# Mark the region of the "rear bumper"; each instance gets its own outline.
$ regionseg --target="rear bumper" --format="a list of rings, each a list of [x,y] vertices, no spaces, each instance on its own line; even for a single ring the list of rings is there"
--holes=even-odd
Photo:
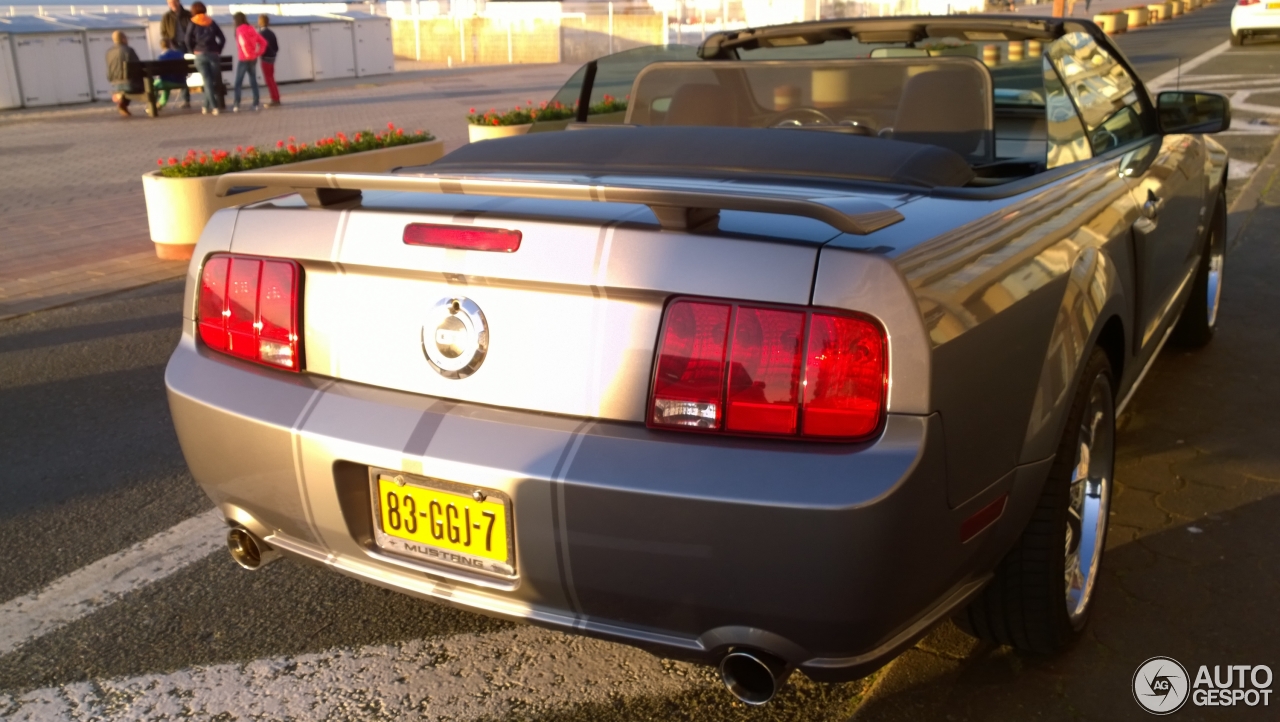
[[[178,436],[194,477],[231,520],[249,527],[286,554],[329,565],[342,573],[410,594],[497,615],[633,644],[667,656],[713,662],[732,646],[756,647],[778,654],[816,679],[848,679],[876,669],[976,591],[1027,519],[1047,467],[1044,463],[1015,469],[958,509],[948,507],[939,417],[891,415],[879,440],[855,446],[707,438],[657,432],[633,425],[497,409],[257,368],[197,348],[188,332],[169,361],[165,379]],[[496,579],[384,556],[369,543],[368,467],[391,469],[500,490],[513,499],[518,579]],[[972,513],[1006,492],[1010,501],[1000,520],[966,544],[959,543],[959,525]]]

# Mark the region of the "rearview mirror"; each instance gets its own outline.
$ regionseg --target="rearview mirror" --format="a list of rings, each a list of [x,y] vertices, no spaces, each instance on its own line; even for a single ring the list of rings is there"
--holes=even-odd
[[[1179,133],[1215,133],[1226,130],[1230,127],[1231,116],[1229,100],[1224,96],[1218,94],[1195,92],[1171,92],[1160,92],[1157,101],[1158,114],[1161,131],[1166,134]]]

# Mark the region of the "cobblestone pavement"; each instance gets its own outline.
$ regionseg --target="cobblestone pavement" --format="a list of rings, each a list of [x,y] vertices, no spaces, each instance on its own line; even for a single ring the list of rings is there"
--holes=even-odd
[[[148,235],[140,176],[156,167],[156,159],[183,155],[189,147],[233,149],[239,145],[267,146],[293,135],[305,142],[340,131],[383,128],[390,121],[408,130],[426,129],[443,140],[447,151],[466,142],[466,113],[471,106],[500,107],[549,98],[576,68],[565,64],[411,74],[415,81],[389,76],[373,79],[380,84],[351,82],[335,88],[319,89],[300,84],[282,86],[284,104],[279,109],[205,116],[197,110],[173,112],[153,121],[140,113],[130,120],[116,116],[111,106],[103,104],[51,112],[0,114],[0,256],[0,319],[182,274],[186,263],[157,261]]]

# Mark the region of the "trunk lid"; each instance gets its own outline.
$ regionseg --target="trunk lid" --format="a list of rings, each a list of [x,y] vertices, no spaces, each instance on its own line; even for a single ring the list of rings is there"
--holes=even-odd
[[[305,266],[303,322],[305,367],[309,373],[419,394],[532,411],[636,422],[644,421],[659,323],[668,298],[688,295],[802,305],[809,303],[820,246],[840,234],[827,224],[807,218],[736,211],[722,211],[717,233],[661,231],[650,209],[638,205],[368,191],[355,210],[283,209],[280,201],[240,211],[232,251],[295,258]],[[468,300],[482,312],[488,331],[488,349],[480,366],[466,378],[447,378],[430,365],[423,346],[437,341],[434,307],[449,299]],[[405,245],[402,232],[408,223],[454,224],[519,230],[524,238],[513,254]]]

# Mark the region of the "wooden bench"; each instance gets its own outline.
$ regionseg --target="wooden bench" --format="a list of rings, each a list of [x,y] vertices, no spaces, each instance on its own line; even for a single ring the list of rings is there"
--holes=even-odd
[[[157,105],[160,89],[155,87],[161,76],[181,76],[185,80],[188,75],[198,72],[194,59],[188,59],[132,61],[128,63],[127,70],[130,83],[133,87],[142,87],[142,93],[126,93],[128,98],[147,104],[147,114],[153,118],[158,117],[160,109]],[[219,81],[214,91],[216,98],[216,108],[225,109],[226,84],[221,81],[221,73],[231,71],[233,67],[233,58],[225,55],[219,57]],[[175,88],[169,92],[178,92]]]

